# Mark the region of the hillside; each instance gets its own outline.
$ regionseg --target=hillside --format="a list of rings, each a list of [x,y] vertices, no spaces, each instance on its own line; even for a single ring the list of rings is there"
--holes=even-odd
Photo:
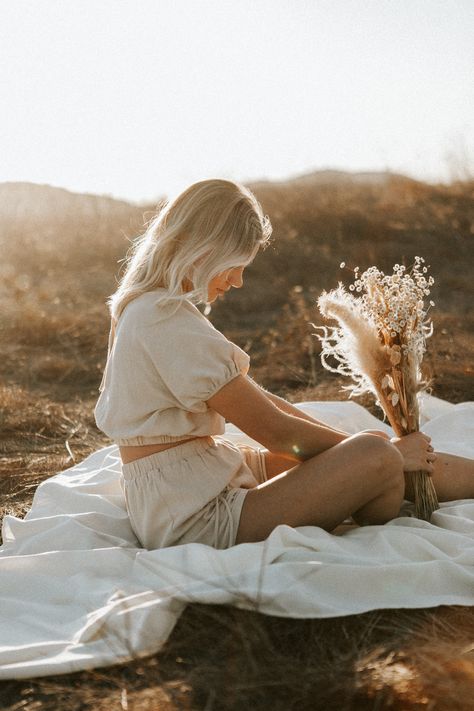
[[[248,272],[249,288],[233,295],[233,312],[238,318],[278,309],[285,303],[289,288],[299,284],[304,290],[330,288],[341,276],[338,265],[343,260],[350,266],[364,267],[376,263],[383,269],[390,269],[395,262],[411,264],[416,253],[425,256],[436,280],[435,297],[441,296],[443,304],[463,309],[473,291],[468,266],[473,264],[472,240],[474,236],[474,183],[464,183],[447,186],[433,186],[388,173],[347,173],[340,171],[318,171],[282,182],[258,181],[249,185],[270,217],[274,228],[273,242],[264,255],[260,254]],[[48,269],[63,268],[73,260],[78,270],[102,268],[111,277],[133,238],[143,230],[144,221],[150,219],[163,197],[157,199],[154,205],[137,206],[105,196],[84,195],[53,187],[24,183],[2,183],[0,187],[0,245],[2,249],[2,271],[41,272],[48,262]]]
[[[130,212],[133,208],[128,202],[110,197],[91,194],[76,193],[65,189],[43,184],[38,184],[26,182],[2,182],[0,186],[0,219],[3,223],[13,221],[27,222],[60,220],[62,216],[69,216],[74,213],[79,219],[105,219]]]

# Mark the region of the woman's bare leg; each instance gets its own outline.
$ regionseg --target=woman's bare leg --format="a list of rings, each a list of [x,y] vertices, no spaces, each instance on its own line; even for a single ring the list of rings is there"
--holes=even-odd
[[[237,536],[236,543],[264,540],[278,524],[287,524],[291,526],[315,525],[330,531],[351,515],[360,524],[383,523],[395,517],[399,512],[405,493],[402,457],[394,445],[375,435],[361,434],[353,436],[320,454],[276,476],[247,493],[242,510]]]
[[[290,469],[300,463],[294,458],[287,457],[265,450],[265,467],[267,479],[270,479],[281,473]]]
[[[474,459],[470,459],[436,451],[437,458],[434,462],[434,472],[432,475],[432,480],[436,490],[439,501],[450,501],[460,499],[465,499],[474,498]],[[406,488],[406,498],[412,502],[414,499],[412,487],[407,477]]]
[[[293,456],[276,454],[268,450],[264,449],[265,457],[265,465],[267,480],[299,464],[299,460]],[[390,437],[387,433],[377,430],[365,430],[358,434],[374,434],[382,437],[389,441]]]

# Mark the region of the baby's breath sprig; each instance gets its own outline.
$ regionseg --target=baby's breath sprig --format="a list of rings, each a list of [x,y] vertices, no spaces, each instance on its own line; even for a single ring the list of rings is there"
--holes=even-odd
[[[419,416],[417,395],[425,386],[421,373],[421,364],[426,348],[426,339],[433,334],[433,325],[427,313],[434,302],[425,307],[425,297],[429,296],[434,282],[422,257],[417,256],[410,271],[403,265],[395,264],[392,274],[386,275],[374,265],[361,273],[358,266],[353,269],[354,279],[347,292],[342,284],[329,293],[323,292],[317,302],[322,314],[339,322],[339,327],[319,327],[325,335],[316,334],[322,345],[321,360],[325,368],[352,377],[354,384],[345,388],[353,395],[369,391],[375,394],[398,437],[419,430]],[[411,476],[414,489],[417,515],[428,520],[433,510],[438,507],[435,490],[427,473],[417,472]],[[328,356],[339,364],[335,367],[328,364]]]

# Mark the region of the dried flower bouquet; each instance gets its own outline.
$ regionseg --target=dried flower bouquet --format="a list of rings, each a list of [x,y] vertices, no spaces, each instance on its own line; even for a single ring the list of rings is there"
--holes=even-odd
[[[427,270],[422,257],[416,257],[414,267],[408,273],[404,266],[396,264],[391,275],[386,275],[374,266],[359,274],[359,268],[354,269],[355,281],[349,287],[350,292],[356,292],[357,296],[347,292],[342,284],[328,293],[323,292],[317,303],[323,316],[337,320],[339,327],[319,327],[325,335],[316,334],[322,343],[321,359],[323,366],[329,370],[351,377],[356,384],[342,388],[350,391],[350,396],[370,391],[376,395],[378,404],[382,407],[397,437],[419,431],[419,413],[417,395],[425,386],[421,376],[421,368],[426,338],[432,334],[432,322],[427,316],[429,309],[425,309],[424,297],[429,295],[434,279],[426,276]],[[418,518],[429,520],[433,511],[439,507],[435,490],[430,476],[425,472],[410,472],[407,477],[414,494],[416,514]],[[329,355],[339,363],[334,368],[327,361]]]

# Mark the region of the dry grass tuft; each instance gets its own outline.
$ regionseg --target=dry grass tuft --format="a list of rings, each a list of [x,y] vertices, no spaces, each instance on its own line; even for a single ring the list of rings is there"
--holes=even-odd
[[[0,386],[0,518],[7,514],[23,517],[30,508],[34,493],[39,483],[50,476],[71,466],[99,447],[109,444],[108,440],[96,429],[92,414],[93,405],[91,401],[64,404],[52,401],[45,395],[30,392],[20,385]]]
[[[26,701],[41,702],[43,711],[91,709],[123,709],[124,699],[129,710],[142,711],[149,709],[211,709],[217,711],[240,711],[244,708],[265,711],[270,707],[276,711],[356,711],[369,709],[467,711],[471,708],[474,660],[466,658],[466,642],[474,634],[474,616],[470,609],[441,607],[436,610],[384,610],[346,617],[317,620],[300,620],[265,616],[231,607],[193,604],[186,609],[172,635],[158,655],[109,669],[3,684],[4,698],[13,700],[19,687],[23,687]],[[459,635],[460,624],[465,630]]]

